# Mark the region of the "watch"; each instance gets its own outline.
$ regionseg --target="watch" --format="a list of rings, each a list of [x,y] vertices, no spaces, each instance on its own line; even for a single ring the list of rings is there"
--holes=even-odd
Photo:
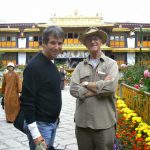
[[[85,87],[87,87],[88,83],[86,80],[84,83]]]

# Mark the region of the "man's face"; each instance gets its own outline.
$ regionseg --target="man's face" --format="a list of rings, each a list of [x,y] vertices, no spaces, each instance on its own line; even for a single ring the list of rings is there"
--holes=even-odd
[[[87,37],[87,39],[85,40],[85,44],[89,51],[94,52],[95,51],[99,51],[100,50],[102,45],[102,41],[99,36],[94,35]]]
[[[49,36],[49,39],[48,44],[43,44],[43,47],[45,51],[48,58],[52,59],[56,58],[61,51],[62,49],[63,43],[63,39],[61,38],[56,38],[52,36]]]
[[[14,67],[10,66],[9,66],[6,68],[10,71],[14,70]]]
[[[63,72],[65,70],[62,68],[60,68],[60,71]]]

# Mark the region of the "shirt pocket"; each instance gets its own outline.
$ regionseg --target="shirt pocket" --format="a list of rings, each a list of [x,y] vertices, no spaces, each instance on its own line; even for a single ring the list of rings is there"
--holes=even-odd
[[[90,81],[90,72],[88,71],[83,71],[85,72],[80,72],[80,83],[81,83],[85,81]]]
[[[100,80],[104,80],[106,76],[106,73],[101,71],[96,72],[98,73],[98,76]]]

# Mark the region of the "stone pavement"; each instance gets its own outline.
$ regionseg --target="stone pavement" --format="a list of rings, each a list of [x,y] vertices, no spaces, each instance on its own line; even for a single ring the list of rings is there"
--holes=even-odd
[[[75,98],[72,97],[69,92],[69,86],[67,86],[66,85],[65,90],[62,91],[62,97],[63,101],[62,110],[60,116],[60,124],[58,129],[57,130],[55,142],[54,146],[58,148],[61,148],[67,150],[77,150],[76,140],[74,130],[75,125],[74,122],[75,101]],[[0,150],[29,150],[28,143],[28,141],[26,135],[22,133],[18,130],[14,128],[12,124],[6,123],[5,119],[5,115],[0,105]]]

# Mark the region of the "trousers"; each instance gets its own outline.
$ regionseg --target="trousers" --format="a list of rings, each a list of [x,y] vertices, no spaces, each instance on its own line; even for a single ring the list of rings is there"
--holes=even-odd
[[[57,126],[58,126],[58,121],[57,121],[54,123],[50,123],[38,121],[36,121],[39,131],[44,139],[45,139],[46,143],[48,147],[49,148],[53,146],[55,138]],[[35,150],[36,146],[34,143],[34,141],[28,128],[27,124],[25,122],[24,127],[24,129],[29,141],[29,144],[30,150]]]
[[[114,125],[113,127],[106,129],[100,129],[96,130],[89,128],[84,128],[78,127],[76,126],[75,132],[77,140],[78,148],[78,150],[113,150],[115,136],[116,130]]]

